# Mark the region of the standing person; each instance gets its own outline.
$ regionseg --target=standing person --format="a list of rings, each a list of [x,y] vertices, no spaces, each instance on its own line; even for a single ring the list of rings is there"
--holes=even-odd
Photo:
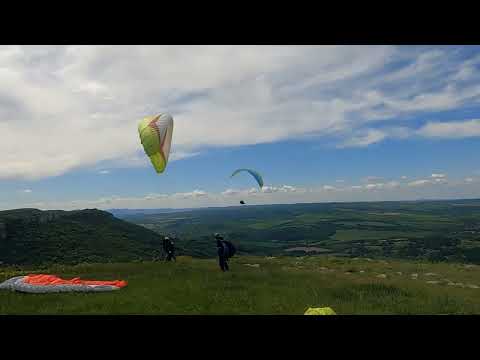
[[[176,261],[175,252],[175,248],[174,243],[169,237],[165,237],[164,240],[163,246],[166,254],[165,261],[171,261],[172,259],[175,261]]]
[[[219,263],[220,269],[224,272],[229,270],[228,265],[228,260],[226,252],[226,247],[224,243],[223,238],[220,234],[216,233],[215,236],[216,241],[217,245],[217,252],[219,259]]]
[[[221,269],[223,272],[228,271],[229,271],[228,261],[230,257],[234,256],[234,255],[236,251],[235,247],[231,242],[227,241],[225,241],[221,235],[217,233],[216,232],[215,237],[215,238],[217,242],[217,251],[219,258],[219,265]]]
[[[164,260],[166,260],[166,257],[168,253],[167,248],[169,246],[167,246],[169,239],[168,235],[167,237],[166,235],[163,240],[163,245],[162,243],[163,249],[163,253],[164,251],[165,256]]]

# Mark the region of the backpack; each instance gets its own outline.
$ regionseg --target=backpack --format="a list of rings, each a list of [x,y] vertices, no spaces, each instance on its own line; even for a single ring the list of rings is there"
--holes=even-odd
[[[226,258],[230,258],[234,256],[236,252],[236,248],[235,247],[231,242],[227,241],[223,241],[224,245],[225,252],[225,256]]]

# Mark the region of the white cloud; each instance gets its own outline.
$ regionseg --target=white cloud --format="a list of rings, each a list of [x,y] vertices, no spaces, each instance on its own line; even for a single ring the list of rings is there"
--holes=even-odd
[[[343,143],[338,147],[364,147],[381,141],[385,139],[387,135],[383,132],[379,130],[373,129],[369,129],[366,133],[354,136]]]
[[[412,187],[418,186],[431,185],[440,184],[444,184],[448,183],[447,179],[446,178],[446,174],[440,174],[434,173],[431,175],[431,179],[422,179],[413,181],[408,183],[408,186],[414,186]]]
[[[390,189],[396,188],[400,186],[400,183],[396,181],[390,181],[385,184],[386,187]]]
[[[366,190],[389,190],[397,188],[401,186],[400,182],[394,181],[390,181],[386,182],[380,182],[376,183],[370,182],[364,185],[359,185],[351,186],[350,189],[355,190],[365,189]],[[368,180],[373,180],[377,177],[372,177]]]
[[[373,47],[367,52],[364,47],[222,46],[5,46],[0,48],[0,131],[2,138],[0,145],[0,178],[38,178],[59,175],[78,167],[90,166],[102,161],[121,161],[141,151],[135,124],[143,116],[166,110],[172,113],[175,119],[173,161],[195,154],[206,146],[231,146],[274,141],[330,129],[344,118],[344,112],[348,105],[345,100],[332,101],[320,98],[312,101],[301,96],[287,96],[300,89],[291,86],[308,88],[322,84],[348,80],[371,71],[371,66],[382,67],[393,47]],[[24,141],[37,149],[33,154],[12,140],[20,132],[24,133]],[[326,68],[330,69],[328,77],[317,76],[325,73]],[[291,123],[291,113],[295,113],[296,121]],[[354,58],[356,63],[346,62],[346,58]],[[318,119],[319,112],[327,117]],[[343,108],[338,108],[339,102],[344,102]]]
[[[270,193],[277,192],[278,190],[278,188],[270,186],[264,186],[261,191],[264,193]]]
[[[180,193],[176,193],[171,196],[176,197],[178,197],[186,199],[187,198],[198,198],[208,196],[208,193],[202,190],[195,190],[191,192]]]
[[[185,152],[177,151],[170,154],[169,161],[175,161],[192,157],[196,156],[200,154],[200,152]]]
[[[471,183],[475,181],[475,179],[470,177],[468,177],[463,180],[467,183]]]
[[[363,182],[372,183],[377,183],[383,180],[383,178],[378,176],[368,176],[362,179]]]
[[[21,191],[24,193],[32,193],[32,190],[30,189],[25,189]]]
[[[71,170],[107,162],[117,166],[148,166],[138,139],[136,125],[140,117],[162,111],[171,112],[175,119],[175,126],[171,161],[197,155],[209,147],[255,144],[316,135],[334,136],[345,140],[343,146],[364,147],[390,137],[410,136],[409,131],[392,125],[390,129],[364,129],[378,122],[413,113],[451,109],[468,104],[478,103],[480,94],[475,67],[479,63],[477,58],[458,59],[455,51],[425,47],[363,46],[0,46],[0,178],[19,178],[36,179],[63,174]],[[420,130],[419,135],[447,137],[450,130],[447,123],[430,123]],[[457,136],[478,136],[478,119],[462,124],[456,122]],[[22,144],[16,140],[22,132]],[[400,61],[406,65],[395,66]]]
[[[302,203],[340,201],[378,201],[426,199],[431,198],[472,198],[477,197],[480,190],[480,182],[467,180],[449,183],[448,187],[437,185],[446,183],[446,179],[440,178],[430,178],[417,180],[402,184],[396,181],[389,181],[349,186],[342,188],[326,185],[310,189],[290,185],[274,186],[267,186],[267,192],[258,191],[258,188],[244,189],[228,189],[218,193],[199,190],[169,194],[155,193],[128,197],[115,195],[102,197],[97,199],[79,199],[72,201],[37,201],[29,203],[25,200],[21,205],[17,201],[14,207],[32,207],[44,209],[74,209],[97,208],[103,209],[116,208],[191,208],[211,206],[238,206],[238,200],[244,200],[250,205],[284,203]],[[8,203],[3,203],[2,208],[9,208]]]
[[[378,129],[363,129],[355,135],[351,135],[346,141],[336,147],[364,147],[384,140],[388,138],[397,139],[405,139],[413,137],[444,139],[460,139],[474,137],[480,137],[480,120],[469,120],[442,122],[434,122],[430,121],[418,129],[403,127],[394,127]],[[479,94],[480,97],[480,89]]]
[[[100,173],[99,174],[103,175],[110,174],[110,171],[108,170],[102,170],[98,172]]]
[[[412,136],[413,132],[412,129],[405,127],[387,127],[389,128],[384,128],[383,130],[388,137],[398,139],[406,139]]]
[[[446,138],[453,139],[457,138],[480,137],[480,120],[467,120],[469,121],[445,122],[430,122],[425,125],[417,131],[418,134],[425,137],[434,138]]]
[[[408,186],[423,186],[429,184],[433,183],[432,182],[431,180],[422,179],[420,180],[416,180],[408,183]]]
[[[293,186],[288,185],[284,185],[281,187],[281,191],[288,192],[293,192],[297,191],[297,188]]]
[[[454,75],[453,79],[459,81],[463,81],[471,79],[473,77],[474,77],[476,71],[477,71],[474,67],[470,66],[466,66],[468,67],[463,67]]]
[[[381,183],[370,183],[366,185],[365,184],[365,189],[370,190],[383,189],[385,186],[385,184]]]
[[[406,176],[401,176],[401,179],[404,180],[408,179],[408,177]]]
[[[285,192],[296,192],[297,190],[298,189],[294,187],[289,185],[283,185],[279,187],[273,186],[264,186],[261,191],[264,193],[268,193]]]
[[[149,194],[144,197],[145,200],[156,200],[168,198],[168,195],[166,194],[156,194],[152,193],[154,194]]]
[[[228,189],[223,192],[220,194],[227,196],[240,194],[242,192],[239,190],[232,189]]]

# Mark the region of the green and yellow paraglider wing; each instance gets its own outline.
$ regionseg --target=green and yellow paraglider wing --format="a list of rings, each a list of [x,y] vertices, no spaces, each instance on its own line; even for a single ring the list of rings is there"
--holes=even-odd
[[[150,116],[145,118],[139,123],[138,128],[140,139],[146,154],[150,159],[153,166],[157,173],[163,173],[167,165],[171,147],[171,142],[173,131],[173,118],[168,114],[159,114],[161,115]]]
[[[324,307],[322,308],[308,308],[304,314],[305,315],[336,315],[335,311],[329,307]]]

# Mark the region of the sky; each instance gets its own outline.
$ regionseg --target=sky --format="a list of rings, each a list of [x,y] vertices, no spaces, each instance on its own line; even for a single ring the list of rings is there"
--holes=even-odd
[[[150,46],[0,46],[0,209],[30,207],[42,209],[177,208],[215,206],[237,206],[242,199],[248,204],[472,198],[480,198],[480,46],[474,46]],[[143,117],[164,112],[170,113],[174,119],[172,150],[166,171],[162,174],[155,173],[140,143],[136,125]],[[253,168],[263,175],[265,186],[260,190],[251,176],[244,173],[230,179],[230,175],[236,168]]]

